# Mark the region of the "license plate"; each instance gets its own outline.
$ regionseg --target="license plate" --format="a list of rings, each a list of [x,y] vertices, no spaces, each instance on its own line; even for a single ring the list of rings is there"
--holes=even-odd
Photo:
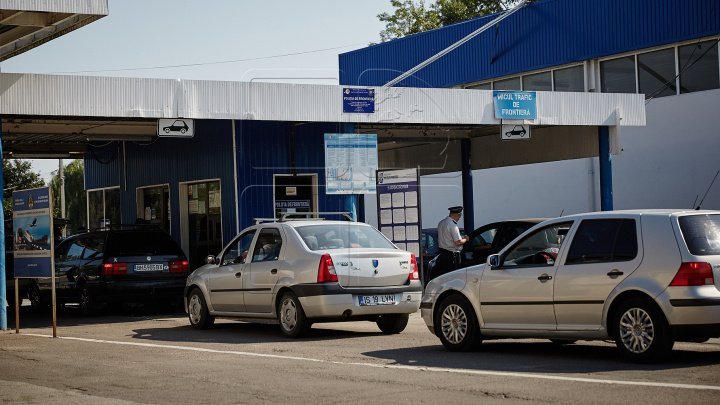
[[[370,295],[368,296],[358,296],[359,304],[361,306],[389,305],[396,304],[395,295]]]
[[[139,272],[159,271],[163,271],[166,269],[166,265],[159,263],[152,263],[148,264],[136,264],[134,267],[134,271]]]

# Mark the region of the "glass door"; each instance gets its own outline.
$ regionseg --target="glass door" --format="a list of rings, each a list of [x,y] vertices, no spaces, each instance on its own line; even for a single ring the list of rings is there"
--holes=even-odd
[[[210,181],[206,182],[187,184],[187,219],[188,251],[191,267],[196,268],[204,265],[206,256],[219,254],[222,248],[221,204],[220,187],[220,181]]]

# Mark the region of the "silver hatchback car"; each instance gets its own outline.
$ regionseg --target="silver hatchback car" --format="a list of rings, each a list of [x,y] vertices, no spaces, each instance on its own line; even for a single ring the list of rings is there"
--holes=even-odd
[[[433,280],[427,285],[421,304],[422,316],[431,332],[437,335],[446,348],[454,351],[469,350],[484,340],[499,338],[547,338],[559,344],[568,344],[580,340],[613,339],[620,350],[631,359],[641,361],[661,359],[670,353],[675,341],[701,342],[720,335],[720,211],[643,210],[590,213],[563,217],[543,222],[526,231],[496,255],[490,256],[485,264],[455,271]]]
[[[410,313],[418,311],[422,292],[416,258],[409,252],[400,250],[372,226],[358,222],[293,220],[259,224],[245,229],[216,257],[210,256],[206,265],[197,269],[188,277],[185,290],[185,306],[191,325],[197,328],[207,328],[213,324],[215,317],[229,317],[252,321],[277,320],[284,335],[297,338],[308,330],[313,322],[353,320],[367,320],[376,322],[381,331],[391,334],[405,330]]]

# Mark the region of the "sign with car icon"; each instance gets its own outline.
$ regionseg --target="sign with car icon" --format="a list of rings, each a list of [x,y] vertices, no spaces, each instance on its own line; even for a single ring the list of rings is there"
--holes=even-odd
[[[517,124],[518,125],[502,125],[501,136],[503,140],[528,139],[530,139],[530,126]]]
[[[158,129],[157,134],[161,137],[194,137],[194,119],[178,118],[172,118],[170,119],[158,119]]]

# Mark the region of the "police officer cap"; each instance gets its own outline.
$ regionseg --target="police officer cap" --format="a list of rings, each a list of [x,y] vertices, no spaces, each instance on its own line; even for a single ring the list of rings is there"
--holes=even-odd
[[[462,213],[463,209],[463,207],[461,206],[453,206],[448,208],[449,212],[453,214],[457,214]]]

